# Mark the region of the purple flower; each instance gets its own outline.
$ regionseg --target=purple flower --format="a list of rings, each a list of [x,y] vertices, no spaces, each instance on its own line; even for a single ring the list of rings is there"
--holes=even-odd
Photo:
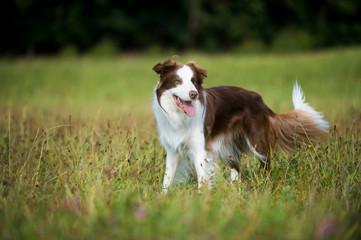
[[[147,210],[144,206],[138,205],[135,212],[135,218],[138,220],[143,220],[147,215]]]

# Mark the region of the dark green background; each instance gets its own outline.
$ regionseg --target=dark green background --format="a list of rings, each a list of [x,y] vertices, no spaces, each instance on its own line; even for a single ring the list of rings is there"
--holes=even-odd
[[[67,1],[61,0],[13,0],[0,3],[0,25],[2,33],[0,48],[0,55],[21,55],[52,54],[60,52],[67,48],[76,53],[85,53],[99,45],[111,52],[138,50],[159,51],[164,49],[181,50],[191,50],[222,51],[227,50],[262,51],[267,50],[286,51],[303,50],[325,48],[333,46],[355,45],[361,43],[361,0],[258,0],[247,1],[215,0],[152,1],[134,0],[130,1],[108,0]]]

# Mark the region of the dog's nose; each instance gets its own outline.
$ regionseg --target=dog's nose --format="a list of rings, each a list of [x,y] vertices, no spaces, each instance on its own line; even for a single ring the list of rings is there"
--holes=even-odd
[[[193,100],[195,100],[197,98],[198,94],[198,92],[193,90],[192,89],[189,93],[190,98]]]

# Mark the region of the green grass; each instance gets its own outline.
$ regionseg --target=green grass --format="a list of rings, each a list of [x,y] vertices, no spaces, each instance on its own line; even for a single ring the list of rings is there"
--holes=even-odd
[[[291,94],[293,82],[297,79],[305,93],[307,101],[324,114],[332,127],[328,136],[322,143],[297,149],[291,154],[279,154],[274,158],[270,174],[259,174],[257,160],[251,155],[243,155],[240,180],[232,185],[227,180],[229,173],[225,170],[221,172],[212,191],[205,189],[199,194],[195,180],[173,186],[168,195],[160,194],[164,171],[164,151],[159,143],[151,110],[152,91],[158,78],[150,68],[170,56],[126,56],[115,59],[92,60],[86,59],[63,60],[54,58],[6,60],[0,60],[0,238],[5,239],[250,239],[359,239],[361,235],[361,122],[357,120],[361,105],[361,48],[349,48],[322,52],[286,55],[262,55],[250,56],[230,55],[185,54],[179,61],[194,60],[210,72],[205,86],[235,85],[259,92],[268,106],[277,112],[286,112],[292,108]]]

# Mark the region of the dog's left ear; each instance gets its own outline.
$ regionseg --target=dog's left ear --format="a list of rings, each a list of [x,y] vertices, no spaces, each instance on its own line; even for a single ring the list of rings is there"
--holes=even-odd
[[[186,65],[190,66],[193,70],[194,69],[197,74],[199,80],[201,80],[201,81],[207,77],[207,71],[204,69],[198,66],[193,62],[188,62]]]

